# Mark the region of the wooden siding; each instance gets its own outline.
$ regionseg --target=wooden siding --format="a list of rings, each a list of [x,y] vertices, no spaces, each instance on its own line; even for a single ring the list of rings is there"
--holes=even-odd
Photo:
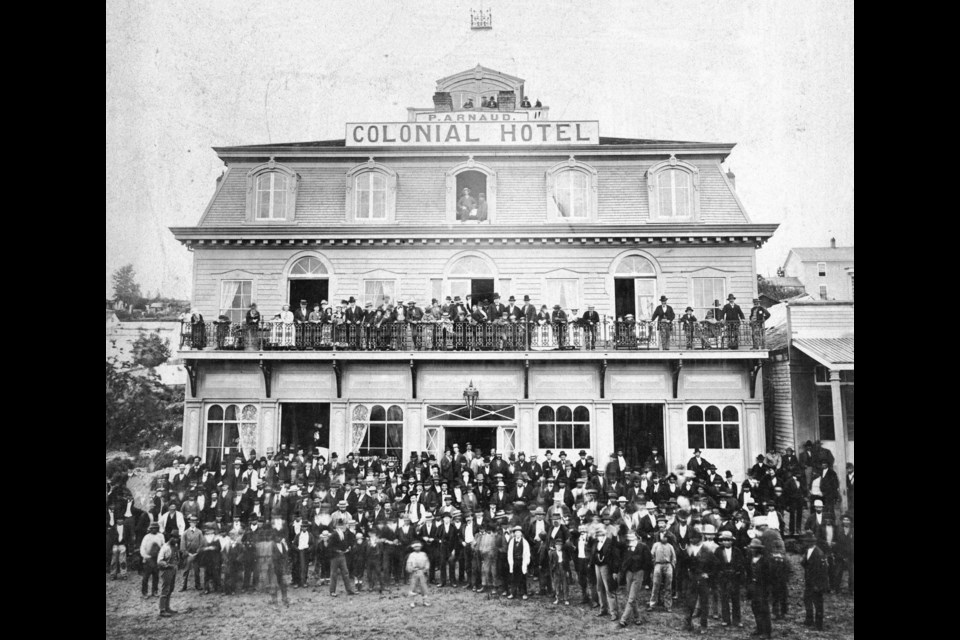
[[[570,277],[570,272],[581,280],[580,313],[590,304],[596,305],[599,314],[611,314],[614,296],[610,271],[613,260],[630,250],[625,247],[609,247],[546,245],[499,245],[480,247],[447,244],[420,246],[354,246],[316,251],[293,247],[251,247],[195,248],[194,253],[194,304],[206,318],[214,319],[219,313],[221,280],[252,279],[254,300],[264,315],[272,317],[286,300],[288,287],[285,271],[296,257],[307,255],[321,256],[331,263],[329,300],[335,301],[362,293],[362,280],[370,278],[399,280],[397,296],[405,300],[414,299],[420,306],[431,297],[430,278],[444,278],[444,271],[451,259],[466,253],[486,255],[495,266],[497,279],[511,279],[511,292],[521,301],[524,294],[529,294],[536,305],[555,303],[542,298],[543,279],[559,269],[565,270],[559,277]],[[657,295],[666,294],[678,315],[691,300],[690,279],[710,269],[709,274],[726,276],[729,288],[746,307],[753,294],[756,281],[752,271],[754,249],[750,247],[691,247],[642,249],[643,254],[651,256],[660,268]]]
[[[852,334],[854,330],[854,306],[850,304],[837,305],[819,304],[804,305],[800,303],[788,306],[790,327],[794,338],[801,338],[805,337],[820,338],[838,337]]]
[[[557,157],[501,158],[479,157],[475,159],[496,171],[498,184],[496,224],[542,224],[546,222],[546,171],[567,158]],[[598,171],[598,210],[596,222],[602,224],[644,223],[650,220],[645,172],[653,164],[662,160],[618,159],[576,156]],[[459,163],[452,158],[432,160],[398,158],[384,162],[397,172],[396,224],[409,226],[445,224],[446,169]],[[301,176],[296,205],[296,222],[303,225],[345,225],[346,172],[360,163],[352,161],[285,162]],[[684,158],[700,169],[700,222],[709,224],[746,223],[747,219],[723,177],[718,160],[709,158]],[[225,176],[223,186],[212,200],[201,226],[222,226],[242,223],[245,219],[247,172],[255,165],[238,163]]]
[[[771,361],[763,367],[763,391],[768,435],[772,435],[772,444],[778,451],[782,451],[785,447],[790,446],[797,450],[797,438],[795,433],[792,400],[790,362],[785,360],[778,362]]]

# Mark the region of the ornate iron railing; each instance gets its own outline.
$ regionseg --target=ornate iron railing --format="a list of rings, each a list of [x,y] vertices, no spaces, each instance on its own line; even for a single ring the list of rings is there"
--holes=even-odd
[[[379,326],[360,324],[300,323],[263,322],[255,324],[224,322],[182,323],[180,349],[267,351],[271,350],[434,351],[541,351],[638,350],[765,349],[763,324],[748,322],[722,322],[700,321],[690,323],[655,321],[624,322],[603,316],[598,324],[579,320],[563,323],[534,323],[484,324],[437,322],[384,323]]]

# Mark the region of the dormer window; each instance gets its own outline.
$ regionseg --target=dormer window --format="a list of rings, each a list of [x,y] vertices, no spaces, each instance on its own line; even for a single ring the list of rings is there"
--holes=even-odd
[[[595,169],[571,156],[568,160],[553,167],[547,171],[547,220],[552,222],[565,221],[587,221],[596,219],[597,211],[597,173]]]
[[[247,175],[247,208],[246,221],[257,223],[294,222],[296,199],[300,176],[294,171],[271,158],[269,162],[251,169]]]
[[[650,220],[659,222],[680,221],[699,221],[699,171],[697,167],[671,156],[669,160],[652,166],[647,173]]]
[[[367,223],[387,223],[395,221],[395,210],[397,183],[397,175],[394,170],[370,158],[367,162],[354,168],[347,172],[346,209],[348,222]]]
[[[285,218],[285,209],[287,189],[287,177],[279,173],[271,171],[260,175],[257,179],[257,203],[255,216],[257,220],[272,220]]]

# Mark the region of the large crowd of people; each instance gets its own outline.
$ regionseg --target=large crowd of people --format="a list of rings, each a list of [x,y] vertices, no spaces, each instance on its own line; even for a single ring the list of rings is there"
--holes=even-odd
[[[422,308],[413,301],[398,300],[395,305],[387,295],[378,305],[368,301],[362,308],[356,298],[343,299],[338,307],[324,300],[310,304],[303,298],[294,310],[284,303],[280,312],[267,320],[253,303],[240,323],[223,314],[213,324],[216,348],[339,349],[379,350],[458,350],[595,349],[599,339],[621,349],[654,345],[662,349],[739,349],[741,339],[750,338],[752,349],[764,349],[764,324],[770,315],[757,298],[746,316],[732,293],[723,307],[716,299],[700,321],[690,306],[679,316],[663,295],[649,318],[638,320],[629,312],[612,319],[601,317],[592,304],[578,317],[578,309],[564,310],[560,304],[535,306],[526,294],[521,306],[512,295],[504,305],[496,292],[491,299],[473,300],[448,295],[443,305],[435,298]],[[195,310],[181,318],[184,327],[182,343],[199,350],[208,347],[208,328],[201,313]]]
[[[170,602],[176,587],[227,596],[256,590],[267,592],[275,604],[288,604],[287,588],[328,588],[329,595],[381,592],[409,583],[411,606],[429,605],[428,592],[435,587],[494,594],[506,600],[542,597],[561,607],[576,601],[624,625],[643,622],[650,613],[682,604],[688,631],[696,615],[702,633],[711,614],[724,625],[743,626],[742,595],[750,601],[758,635],[770,636],[772,621],[787,615],[787,579],[790,571],[784,539],[801,533],[807,624],[823,629],[823,592],[840,591],[845,571],[850,595],[854,585],[852,464],[846,474],[849,509],[837,521],[840,488],[831,453],[819,443],[806,442],[799,458],[790,448],[761,455],[739,487],[728,470],[723,476],[696,449],[687,464],[670,471],[656,447],[642,465],[629,466],[619,450],[601,467],[582,449],[573,463],[564,452],[547,451],[541,463],[535,455],[476,451],[454,445],[439,457],[413,452],[407,462],[331,454],[329,462],[317,451],[285,447],[258,458],[254,452],[208,465],[197,456],[181,461],[169,475],[156,476],[148,504],[137,504],[122,474],[107,481],[107,571],[114,579],[138,572],[142,597],[159,596],[160,616],[174,615]]]

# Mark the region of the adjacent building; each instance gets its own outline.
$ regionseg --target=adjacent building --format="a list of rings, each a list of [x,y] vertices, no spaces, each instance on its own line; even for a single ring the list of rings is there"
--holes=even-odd
[[[771,307],[771,316],[767,328],[767,346],[770,350],[770,362],[764,365],[764,392],[767,403],[768,436],[780,452],[790,445],[798,454],[806,441],[821,441],[835,456],[834,470],[842,477],[847,463],[854,461],[854,301],[820,301],[807,294]],[[841,482],[841,490],[845,494],[845,483]]]
[[[795,286],[793,282],[798,281],[804,287],[805,291],[821,300],[854,300],[854,247],[837,247],[835,239],[831,239],[830,247],[811,247],[791,249],[783,266],[784,278],[783,286]]]
[[[640,464],[656,444],[671,466],[688,461],[693,448],[739,478],[766,445],[761,366],[769,354],[747,325],[697,324],[690,338],[676,322],[661,326],[649,322],[662,295],[680,317],[689,304],[702,321],[733,294],[747,315],[756,292],[756,251],[774,232],[777,225],[752,222],[722,166],[735,145],[602,136],[598,121],[551,121],[548,106],[527,105],[525,80],[479,66],[438,80],[432,106],[410,108],[404,122],[347,123],[344,139],[214,148],[226,169],[197,225],[171,229],[193,254],[193,305],[208,323],[186,328],[180,353],[189,375],[183,430],[183,451],[215,461],[241,447],[261,455],[282,445],[303,446],[318,432],[321,450],[408,458],[411,452],[441,453],[452,445],[531,454],[588,451],[601,465],[619,448],[632,464]],[[490,301],[498,293],[502,304],[559,305],[572,320],[593,307],[601,319],[594,332],[578,323],[444,330],[441,326],[388,325],[389,330],[283,326],[272,321],[283,306],[357,299],[360,306],[413,301],[420,307],[448,296]],[[250,303],[257,303],[265,322],[251,331],[242,324]]]

